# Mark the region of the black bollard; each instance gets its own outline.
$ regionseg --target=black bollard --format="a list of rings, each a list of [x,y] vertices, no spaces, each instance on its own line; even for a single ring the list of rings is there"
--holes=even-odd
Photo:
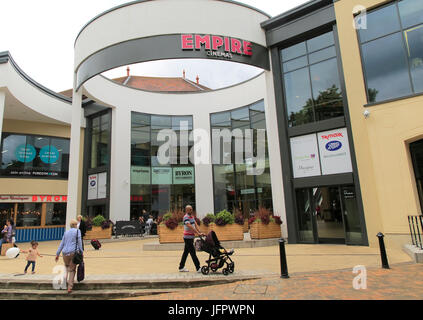
[[[280,256],[281,270],[281,278],[289,278],[288,271],[287,263],[286,259],[285,244],[285,240],[283,239],[279,239]]]
[[[377,235],[377,236],[379,240],[380,251],[382,264],[382,268],[389,269],[390,269],[388,262],[384,241],[384,236],[380,231]]]

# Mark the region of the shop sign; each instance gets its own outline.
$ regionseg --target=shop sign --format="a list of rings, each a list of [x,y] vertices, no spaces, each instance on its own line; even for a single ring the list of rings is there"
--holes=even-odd
[[[253,55],[252,47],[252,43],[248,41],[230,37],[214,35],[186,34],[181,34],[181,46],[182,50],[194,50],[198,51],[204,49],[208,57],[221,57],[223,58],[232,59],[234,54],[245,56],[249,57]]]
[[[59,202],[66,203],[67,201],[67,196],[59,195],[21,195],[23,196],[17,195],[0,195],[0,203],[12,202],[19,203],[27,203],[32,202],[37,203],[50,202],[55,203]]]
[[[195,184],[194,177],[194,168],[192,167],[179,167],[177,168],[173,168],[173,184]]]
[[[172,183],[172,168],[170,167],[152,167],[152,184],[158,184],[171,185]]]
[[[319,153],[317,143],[316,134],[304,135],[306,136],[295,137],[290,139],[291,151],[293,168],[293,172],[294,178],[317,176],[321,174],[320,168]]]
[[[42,147],[39,153],[39,156],[42,162],[47,163],[45,164],[55,163],[58,161],[59,157],[59,153],[58,149],[55,146],[49,145]]]
[[[352,168],[349,144],[348,140],[348,136],[346,128],[342,128],[335,130],[327,131],[318,133],[318,138],[320,153],[321,166],[323,175],[344,173],[348,172],[352,172]]]
[[[150,185],[151,181],[151,171],[150,167],[140,166],[131,166],[131,177],[130,175],[131,184],[144,185]]]
[[[93,174],[88,176],[88,200],[92,200],[97,199],[98,188],[97,184],[98,180],[98,176],[97,174]]]
[[[107,194],[107,173],[105,172],[103,173],[93,174],[88,176],[88,190],[87,199],[89,200],[102,199],[106,198]]]
[[[35,147],[29,144],[23,144],[16,147],[15,152],[16,159],[20,162],[24,162],[24,163],[33,161],[36,155],[36,152]]]

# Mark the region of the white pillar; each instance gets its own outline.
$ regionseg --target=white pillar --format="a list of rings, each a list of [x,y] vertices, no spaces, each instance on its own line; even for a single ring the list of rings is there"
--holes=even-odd
[[[214,213],[214,203],[213,176],[212,171],[211,156],[207,164],[195,164],[195,185],[196,207],[197,217],[200,219],[204,217],[209,213]],[[193,117],[193,121],[194,129],[200,129],[205,130],[209,136],[208,142],[209,146],[209,155],[211,155],[210,123],[209,113],[205,112],[203,113],[195,113]]]
[[[279,141],[277,116],[273,76],[271,71],[265,71],[266,90],[265,105],[266,128],[267,128],[269,160],[271,177],[272,196],[273,206],[273,210],[276,215],[280,216],[283,222],[282,227],[282,237],[287,238],[288,234],[285,203],[283,183],[282,164],[280,153],[280,145]]]
[[[2,132],[2,128],[4,116],[5,102],[5,93],[2,91],[0,91],[0,140],[1,142]]]
[[[113,107],[112,114],[112,129],[111,150],[110,203],[110,219],[115,222],[120,220],[129,221],[130,219],[130,178],[131,148],[130,144],[131,138],[131,112],[129,107]]]
[[[70,144],[69,172],[68,179],[68,195],[66,219],[66,228],[69,229],[70,220],[75,219],[81,213],[77,212],[78,204],[81,200],[79,197],[79,184],[80,164],[80,150],[81,128],[83,112],[82,111],[82,87],[78,92],[73,89],[72,106],[71,135]]]

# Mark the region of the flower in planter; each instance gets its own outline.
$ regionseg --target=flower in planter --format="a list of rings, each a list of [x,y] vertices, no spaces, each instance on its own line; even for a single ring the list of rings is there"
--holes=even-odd
[[[179,224],[176,218],[170,218],[165,221],[165,223],[166,227],[172,230],[175,230],[173,229],[177,228],[178,224]]]
[[[210,223],[214,223],[216,219],[216,216],[213,214],[210,213],[206,215],[202,220],[203,223],[206,227],[209,226]]]
[[[249,218],[248,222],[250,226],[252,224],[257,220],[256,217],[253,217]]]
[[[272,215],[270,210],[262,207],[260,207],[254,214],[255,218],[258,219],[254,221],[258,222],[257,220],[260,220],[260,222],[266,225],[268,225],[269,224],[271,220],[270,219]]]
[[[221,226],[225,226],[227,224],[225,220],[222,218],[216,218],[215,223],[216,225]]]
[[[113,223],[111,220],[105,220],[101,225],[101,226],[103,230],[105,229],[109,229],[107,228],[113,227],[114,224]]]
[[[282,223],[282,221],[280,217],[279,216],[275,216],[273,217],[274,219],[276,224],[281,225]]]

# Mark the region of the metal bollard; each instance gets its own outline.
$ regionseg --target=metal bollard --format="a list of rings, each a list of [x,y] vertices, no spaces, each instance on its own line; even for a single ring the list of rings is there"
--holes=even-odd
[[[377,235],[377,236],[379,240],[380,251],[382,264],[382,268],[389,269],[390,269],[388,262],[384,241],[384,236],[380,231]]]
[[[287,263],[286,259],[285,244],[286,241],[282,238],[283,239],[279,239],[280,256],[281,270],[281,278],[289,278],[288,271]]]

